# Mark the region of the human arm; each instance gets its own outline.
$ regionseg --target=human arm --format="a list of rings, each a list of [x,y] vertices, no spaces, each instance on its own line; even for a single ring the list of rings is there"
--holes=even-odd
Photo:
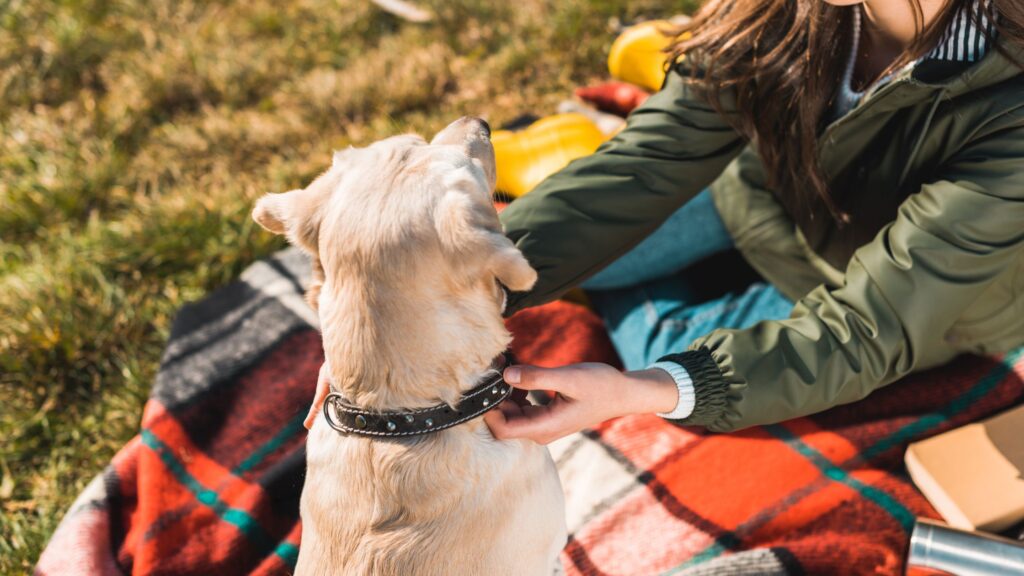
[[[846,270],[844,284],[835,290],[820,286],[799,301],[790,319],[764,322],[744,330],[718,330],[695,342],[690,350],[663,358],[683,364],[692,378],[697,401],[693,414],[678,423],[703,426],[715,431],[729,431],[814,413],[839,404],[855,401],[911,372],[946,361],[960,351],[947,340],[964,310],[977,300],[1008,267],[1020,266],[1024,251],[1024,126],[996,129],[957,154],[934,182],[926,184],[902,204],[895,220],[881,230],[874,240],[857,251]],[[559,413],[539,408],[515,426],[499,429],[505,437],[524,435],[532,438],[536,430],[574,432],[573,425],[593,418],[562,419]],[[530,386],[546,390],[562,385],[559,372],[539,371]],[[597,405],[604,395],[596,391],[594,399],[579,398],[579,406]],[[577,396],[590,394],[586,389],[577,391]],[[626,387],[621,395],[634,393]]]
[[[511,203],[500,216],[506,232],[539,274],[538,282],[530,292],[510,293],[508,313],[557,298],[563,292],[592,275],[650,234],[673,212],[715,180],[747,143],[730,124],[731,99],[728,93],[721,95],[722,114],[707,102],[700,85],[675,71],[668,74],[665,86],[631,114],[627,127],[593,154],[575,161],[540,184],[535,190]]]
[[[894,221],[883,228],[873,241],[857,250],[846,269],[843,285],[833,290],[821,285],[799,300],[789,320],[763,322],[746,330],[718,330],[694,342],[689,351],[666,359],[690,361],[697,399],[694,414],[680,422],[725,431],[802,416],[856,400],[912,372],[947,361],[959,351],[947,338],[959,318],[1008,267],[1018,265],[1024,251],[1024,131],[1020,118],[1008,117],[980,129],[978,138],[951,158],[933,180],[902,202]]]

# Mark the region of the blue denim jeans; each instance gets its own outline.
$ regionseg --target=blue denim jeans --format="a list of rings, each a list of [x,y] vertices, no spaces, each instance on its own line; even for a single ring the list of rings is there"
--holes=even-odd
[[[753,273],[734,249],[733,243],[714,206],[709,192],[705,190],[669,217],[664,224],[638,245],[581,285],[587,292],[597,312],[601,315],[626,369],[642,369],[666,354],[685,350],[694,340],[718,328],[745,328],[764,320],[781,319],[789,316],[794,304],[774,288]]]

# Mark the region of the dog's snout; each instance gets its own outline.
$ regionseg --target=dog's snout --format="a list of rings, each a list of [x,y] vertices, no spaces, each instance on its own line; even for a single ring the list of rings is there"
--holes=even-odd
[[[491,128],[488,122],[480,117],[476,119],[480,124],[482,129],[486,137],[491,137]]]
[[[460,144],[469,145],[473,142],[485,141],[489,141],[491,134],[491,128],[488,122],[482,118],[473,116],[463,116],[452,123],[447,127],[436,135],[432,141],[435,144]]]
[[[491,128],[488,122],[482,118],[474,116],[465,116],[459,119],[459,123],[466,125],[468,129],[471,126],[479,129],[482,134],[486,137],[489,138],[491,134]]]

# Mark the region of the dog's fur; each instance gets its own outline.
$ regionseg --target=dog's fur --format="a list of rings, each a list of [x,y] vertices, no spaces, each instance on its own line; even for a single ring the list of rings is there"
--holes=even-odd
[[[261,197],[252,215],[267,230],[284,235],[311,255],[314,280],[307,298],[319,312],[326,359],[324,374],[347,400],[364,408],[391,410],[456,402],[462,392],[471,388],[512,339],[501,319],[502,293],[495,280],[514,290],[530,289],[537,275],[502,231],[490,198],[495,182],[494,156],[485,122],[465,117],[448,126],[429,143],[416,136],[396,136],[366,147],[336,153],[331,168],[305,189]],[[307,472],[301,502],[303,529],[297,574],[408,575],[552,575],[566,536],[563,497],[557,473],[546,449],[529,441],[496,441],[480,418],[438,433],[398,440],[342,435],[330,428],[319,415],[307,440]]]

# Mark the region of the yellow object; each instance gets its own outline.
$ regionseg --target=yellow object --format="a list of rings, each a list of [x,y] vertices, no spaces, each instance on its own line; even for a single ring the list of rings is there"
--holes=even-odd
[[[665,76],[665,63],[668,56],[663,50],[671,44],[672,38],[662,33],[673,28],[674,24],[667,20],[656,20],[641,23],[627,28],[616,38],[611,47],[608,59],[609,72],[614,78],[634,84],[653,92],[661,89]]]
[[[547,117],[537,121],[524,130],[514,132],[502,130],[493,132],[491,139],[494,148],[497,170],[497,189],[516,198],[527,193],[548,176],[556,172],[575,159],[593,153],[606,138],[591,120],[579,113],[567,113]]]

